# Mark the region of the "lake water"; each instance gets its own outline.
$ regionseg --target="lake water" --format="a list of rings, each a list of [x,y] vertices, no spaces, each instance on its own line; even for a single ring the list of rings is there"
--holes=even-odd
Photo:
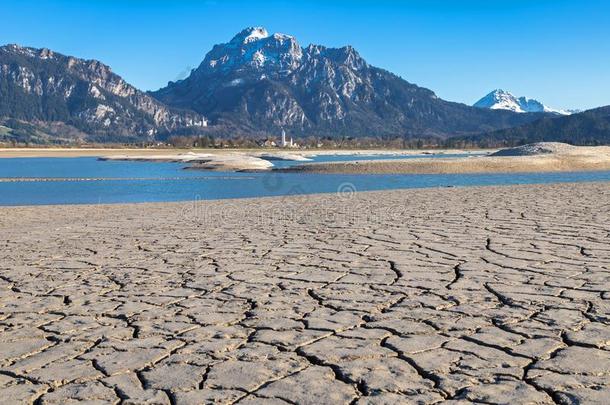
[[[94,157],[78,158],[14,158],[0,159],[0,179],[25,178],[64,179],[60,181],[0,181],[0,205],[84,204],[177,201],[204,199],[218,199],[305,194],[433,187],[523,184],[537,184],[544,183],[610,181],[610,171],[595,172],[486,174],[414,175],[360,175],[293,173],[232,173],[183,170],[186,164],[178,163],[132,162],[122,161],[99,161]],[[314,161],[340,161],[366,159],[388,159],[405,158],[405,156],[380,156],[346,155],[342,156],[317,156]],[[296,162],[273,161],[276,166],[284,167]],[[426,155],[431,158],[449,156]]]

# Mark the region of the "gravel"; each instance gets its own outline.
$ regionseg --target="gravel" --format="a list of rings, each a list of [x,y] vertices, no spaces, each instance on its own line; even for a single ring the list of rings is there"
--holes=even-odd
[[[490,155],[491,156],[533,156],[547,154],[555,154],[568,152],[576,147],[565,143],[553,142],[539,142],[501,150]]]

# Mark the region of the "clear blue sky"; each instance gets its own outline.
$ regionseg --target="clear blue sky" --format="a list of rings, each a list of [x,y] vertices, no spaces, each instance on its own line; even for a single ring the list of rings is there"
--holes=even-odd
[[[330,46],[353,45],[369,63],[389,70],[416,84],[432,89],[442,98],[471,104],[494,88],[503,88],[516,94],[534,97],[556,108],[589,108],[610,104],[610,1],[600,0],[403,0],[329,0],[325,1],[253,0],[122,0],[0,0],[0,42],[48,48],[70,55],[101,60],[132,84],[147,90],[164,86],[168,81],[184,77],[189,69],[197,66],[214,44],[228,41],[236,33],[246,26],[264,26],[271,32],[280,32],[295,35],[302,47],[312,43]]]

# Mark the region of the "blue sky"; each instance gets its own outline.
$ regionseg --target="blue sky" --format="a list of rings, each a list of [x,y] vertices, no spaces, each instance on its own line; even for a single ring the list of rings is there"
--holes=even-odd
[[[429,88],[445,99],[471,104],[491,90],[501,87],[518,95],[534,97],[556,108],[589,108],[610,104],[610,1],[600,0],[463,0],[375,0],[246,1],[238,0],[80,0],[1,0],[0,42],[47,48],[79,57],[100,59],[129,82],[143,89],[156,89],[187,74],[189,69],[196,67],[214,44],[225,42],[246,26],[264,26],[271,32],[282,32],[296,36],[302,47],[312,43],[330,46],[353,45],[369,63],[389,70],[416,84]]]

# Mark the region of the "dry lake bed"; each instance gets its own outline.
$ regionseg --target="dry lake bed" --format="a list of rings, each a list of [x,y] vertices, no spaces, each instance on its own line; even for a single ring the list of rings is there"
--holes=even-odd
[[[64,404],[83,401],[90,403],[171,404],[231,403],[250,404],[375,404],[463,402],[552,404],[607,403],[610,393],[610,188],[606,182],[577,184],[425,189],[234,200],[150,204],[17,207],[0,207],[0,403]]]

